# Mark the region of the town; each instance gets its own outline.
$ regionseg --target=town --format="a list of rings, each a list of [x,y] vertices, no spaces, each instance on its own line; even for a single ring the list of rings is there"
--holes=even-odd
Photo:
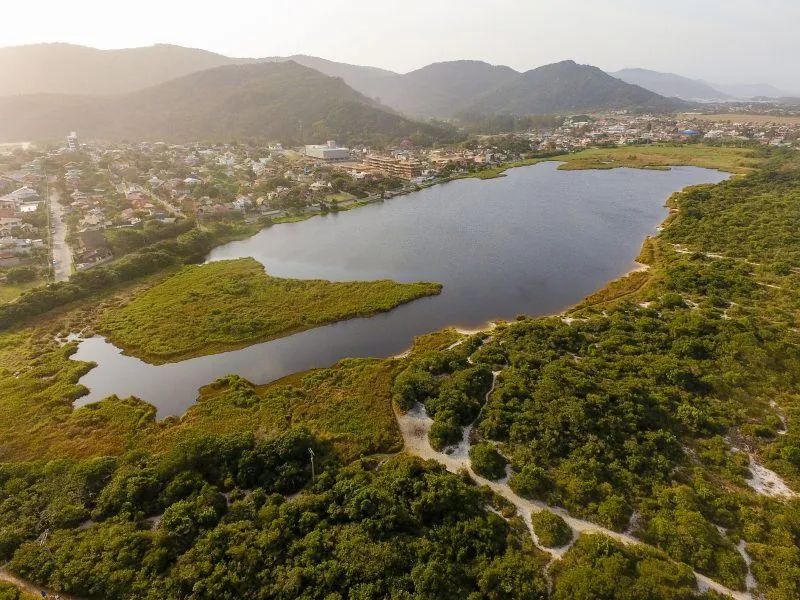
[[[400,195],[455,178],[479,175],[487,170],[538,157],[554,156],[593,147],[651,144],[730,143],[777,146],[800,146],[800,119],[739,118],[722,122],[700,113],[667,116],[618,113],[600,116],[580,115],[557,119],[553,125],[506,134],[473,136],[458,145],[432,148],[415,147],[409,140],[383,150],[365,146],[343,147],[331,140],[319,144],[288,148],[278,142],[260,145],[242,143],[169,145],[164,143],[113,144],[81,143],[76,132],[71,133],[62,147],[38,148],[26,145],[6,146],[0,152],[0,274],[4,299],[9,299],[40,282],[66,280],[72,272],[108,262],[155,241],[174,238],[197,222],[240,221],[258,227],[351,208]]]

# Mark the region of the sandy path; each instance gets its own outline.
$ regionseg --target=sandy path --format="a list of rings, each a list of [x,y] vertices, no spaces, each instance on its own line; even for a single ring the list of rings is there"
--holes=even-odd
[[[54,598],[58,595],[63,600],[82,600],[78,597],[63,593],[57,593],[24,580],[11,573],[4,568],[0,567],[0,581],[4,581],[14,585],[23,591],[38,597]],[[42,596],[43,591],[47,596]]]
[[[572,517],[563,509],[549,506],[542,502],[525,499],[514,493],[508,485],[507,479],[496,482],[485,479],[472,470],[468,456],[469,442],[472,426],[466,427],[462,441],[449,454],[436,451],[430,445],[427,435],[433,422],[422,405],[418,404],[405,414],[396,415],[407,453],[425,460],[435,460],[444,466],[449,471],[455,473],[465,469],[478,484],[486,486],[513,504],[528,527],[534,541],[536,541],[531,524],[530,513],[547,510],[562,517],[575,533],[600,533],[626,544],[643,543],[631,535],[613,531],[591,522]],[[711,589],[739,600],[753,600],[750,593],[731,590],[703,575],[695,572],[699,590]],[[567,546],[559,549],[541,548],[557,560],[568,550]],[[495,372],[491,389],[486,395],[487,401],[495,387],[498,373]]]

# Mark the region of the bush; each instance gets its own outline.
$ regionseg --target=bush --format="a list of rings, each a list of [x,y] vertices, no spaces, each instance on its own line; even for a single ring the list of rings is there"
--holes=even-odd
[[[567,524],[560,516],[546,510],[531,513],[532,526],[540,544],[547,547],[554,548],[561,547],[567,544],[571,541],[573,536],[571,528]]]
[[[525,465],[520,472],[513,474],[510,479],[509,484],[513,491],[519,495],[526,498],[533,499],[542,498],[551,487],[551,481],[546,472],[543,468],[533,465]]]
[[[36,277],[36,270],[31,267],[16,267],[9,270],[6,275],[6,279],[8,283],[23,283],[33,281]]]
[[[462,438],[462,429],[455,414],[448,411],[441,411],[432,425],[429,434],[429,440],[432,447],[439,451],[450,445],[460,442]]]
[[[507,461],[492,445],[486,442],[482,442],[471,447],[469,453],[472,468],[477,474],[492,480],[498,480],[505,476],[505,469]]]

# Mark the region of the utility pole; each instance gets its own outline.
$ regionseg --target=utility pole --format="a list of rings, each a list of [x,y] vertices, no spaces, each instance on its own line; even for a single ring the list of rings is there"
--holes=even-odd
[[[312,483],[315,482],[315,471],[314,460],[315,454],[312,448],[308,448],[309,456],[310,454],[310,459],[312,474]]]

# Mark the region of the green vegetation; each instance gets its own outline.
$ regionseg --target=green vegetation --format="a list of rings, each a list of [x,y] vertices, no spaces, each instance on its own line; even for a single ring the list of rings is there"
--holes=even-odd
[[[800,591],[792,577],[800,564],[796,550],[800,539],[800,502],[767,498],[747,486],[748,457],[733,447],[748,449],[796,490],[800,487],[800,439],[795,429],[800,412],[796,390],[800,376],[799,328],[800,302],[800,237],[791,224],[800,222],[800,161],[796,154],[775,152],[762,156],[757,172],[712,186],[696,186],[674,196],[671,202],[678,209],[661,235],[646,242],[640,258],[650,269],[621,280],[574,309],[567,321],[557,317],[525,319],[497,328],[487,344],[467,342],[451,349],[432,349],[413,355],[406,371],[395,380],[395,399],[401,408],[421,401],[435,420],[430,439],[436,447],[451,443],[457,427],[470,422],[479,397],[473,392],[439,409],[441,391],[479,368],[503,371],[477,425],[477,433],[486,440],[500,444],[512,467],[511,488],[521,495],[565,507],[570,513],[621,531],[634,523],[634,534],[728,586],[742,589],[747,568],[735,546],[742,538],[752,550],[753,570],[767,599],[797,598]],[[782,563],[779,569],[765,563],[771,559]]]
[[[200,71],[141,90],[112,97],[38,95],[25,101],[10,97],[0,100],[0,119],[10,124],[3,136],[14,139],[61,139],[63,123],[70,122],[79,130],[90,131],[98,138],[109,140],[127,139],[180,141],[213,140],[224,142],[235,140],[283,140],[286,145],[332,139],[354,144],[380,145],[410,137],[417,144],[428,144],[435,140],[452,141],[460,138],[455,128],[411,120],[383,107],[352,89],[342,79],[329,77],[291,61],[281,63],[265,62],[243,65],[228,65]]]
[[[505,477],[507,461],[491,444],[484,442],[472,445],[469,450],[469,455],[472,469],[479,475],[491,480],[497,480]]]
[[[223,378],[202,389],[197,403],[180,419],[172,418],[156,423],[154,407],[135,399],[110,398],[78,409],[72,409],[72,402],[86,391],[77,380],[91,368],[89,364],[71,360],[76,344],[59,345],[53,338],[58,331],[44,325],[18,333],[0,333],[0,408],[4,417],[0,422],[0,461],[36,460],[62,457],[75,459],[119,455],[132,448],[150,452],[166,451],[181,442],[205,435],[253,432],[262,439],[271,439],[292,426],[302,426],[314,433],[330,454],[345,462],[360,456],[397,451],[401,442],[391,405],[393,379],[398,369],[396,361],[360,359],[345,360],[330,368],[295,375],[264,386],[255,386],[235,375]],[[91,315],[73,314],[71,323],[77,328],[91,325]]]
[[[685,600],[697,597],[693,568],[732,588],[744,589],[747,568],[736,547],[741,543],[751,557],[758,594],[769,600],[800,598],[800,500],[757,493],[747,482],[751,458],[776,472],[794,490],[800,489],[800,238],[792,225],[800,221],[800,158],[795,154],[765,150],[756,172],[715,185],[690,188],[670,200],[677,211],[661,235],[647,241],[640,257],[650,270],[617,283],[562,317],[526,318],[497,327],[490,335],[464,336],[450,329],[416,339],[408,359],[351,360],[260,387],[230,376],[205,387],[185,417],[155,422],[153,408],[137,400],[112,398],[74,411],[70,403],[84,391],[75,383],[90,366],[68,359],[76,344],[59,345],[54,335],[97,326],[104,318],[149,291],[121,285],[110,295],[40,317],[36,322],[0,334],[0,511],[0,561],[28,580],[87,597],[124,598],[510,598]],[[563,507],[572,514],[618,530],[628,529],[647,545],[624,546],[601,535],[584,535],[544,574],[547,558],[533,547],[522,520],[499,498],[432,463],[385,455],[401,448],[391,404],[404,411],[421,402],[434,420],[430,442],[440,448],[461,440],[463,427],[477,420],[474,460],[498,442],[514,473],[509,484],[518,494]],[[557,534],[561,526],[539,512],[531,518],[537,535]],[[311,479],[308,447],[317,452],[315,481]],[[493,371],[500,370],[494,391],[486,401]],[[50,532],[44,546],[34,541],[46,530]]]
[[[0,305],[0,330],[19,325],[23,320],[44,314],[56,308],[61,308],[70,303],[95,297],[108,291],[177,265],[198,261],[216,245],[252,234],[258,230],[258,226],[227,223],[217,223],[211,228],[194,228],[180,235],[174,240],[164,240],[127,254],[114,263],[73,274],[68,281],[55,283],[29,290],[12,303]]]
[[[581,169],[608,169],[620,167],[664,169],[671,166],[688,165],[737,173],[750,173],[764,162],[764,150],[741,147],[725,147],[700,144],[682,144],[680,145],[659,145],[606,148],[594,148],[557,158],[566,162],[559,168],[568,170]]]
[[[108,311],[99,324],[99,330],[129,353],[153,362],[162,362],[218,352],[280,337],[343,319],[373,315],[418,298],[439,293],[442,285],[430,283],[402,284],[390,281],[336,283],[327,281],[282,279],[268,276],[259,262],[249,258],[187,267],[132,299],[127,305]]]
[[[488,497],[482,491],[437,466],[402,457],[393,458],[378,468],[371,462],[357,463],[345,468],[321,467],[312,483],[307,449],[317,442],[303,430],[291,430],[271,442],[258,442],[247,436],[203,438],[180,445],[158,459],[134,453],[118,459],[20,464],[0,470],[1,522],[9,525],[0,530],[0,560],[10,559],[9,567],[25,578],[85,597],[122,598],[326,598],[343,597],[382,598],[386,597],[465,598],[477,590],[485,598],[546,598],[547,583],[541,570],[546,560],[534,550],[524,529],[513,528],[500,517],[483,509]],[[36,536],[47,529],[51,532],[44,544],[34,542]],[[305,485],[309,488],[291,501],[284,497]]]
[[[28,282],[19,282],[15,283],[7,282],[0,285],[0,304],[8,303],[16,299],[25,292],[36,287],[38,285],[43,285],[41,279]]]
[[[13,584],[2,581],[0,581],[0,600],[41,600],[41,598],[23,591]]]
[[[688,567],[671,563],[661,553],[639,546],[623,546],[607,537],[599,535],[582,535],[555,567],[555,589],[552,598],[556,600],[590,600],[601,598],[620,600],[643,600],[647,599],[688,600],[699,598],[717,598],[712,592],[698,596],[695,590],[695,577]]]
[[[563,518],[547,510],[542,510],[531,514],[531,520],[534,532],[540,544],[552,548],[562,547],[569,543],[572,539],[572,531]]]
[[[610,169],[623,167],[632,168],[664,170],[672,166],[694,166],[719,170],[739,174],[753,173],[765,160],[766,156],[764,149],[745,147],[730,147],[695,144],[655,145],[594,148],[568,154],[549,153],[535,155],[519,160],[465,174],[464,177],[487,179],[502,177],[508,169],[532,165],[547,161],[555,161],[562,162],[558,169],[565,170]]]
[[[301,426],[311,431],[325,448],[344,462],[366,455],[387,453],[401,450],[402,443],[391,406],[391,384],[398,367],[393,361],[362,359],[347,359],[332,367],[299,374],[262,386],[255,386],[238,376],[227,376],[202,389],[198,400],[180,420],[172,420],[151,435],[145,435],[136,443],[140,447],[166,451],[182,441],[199,436],[253,432],[263,439],[271,439],[292,426]]]

